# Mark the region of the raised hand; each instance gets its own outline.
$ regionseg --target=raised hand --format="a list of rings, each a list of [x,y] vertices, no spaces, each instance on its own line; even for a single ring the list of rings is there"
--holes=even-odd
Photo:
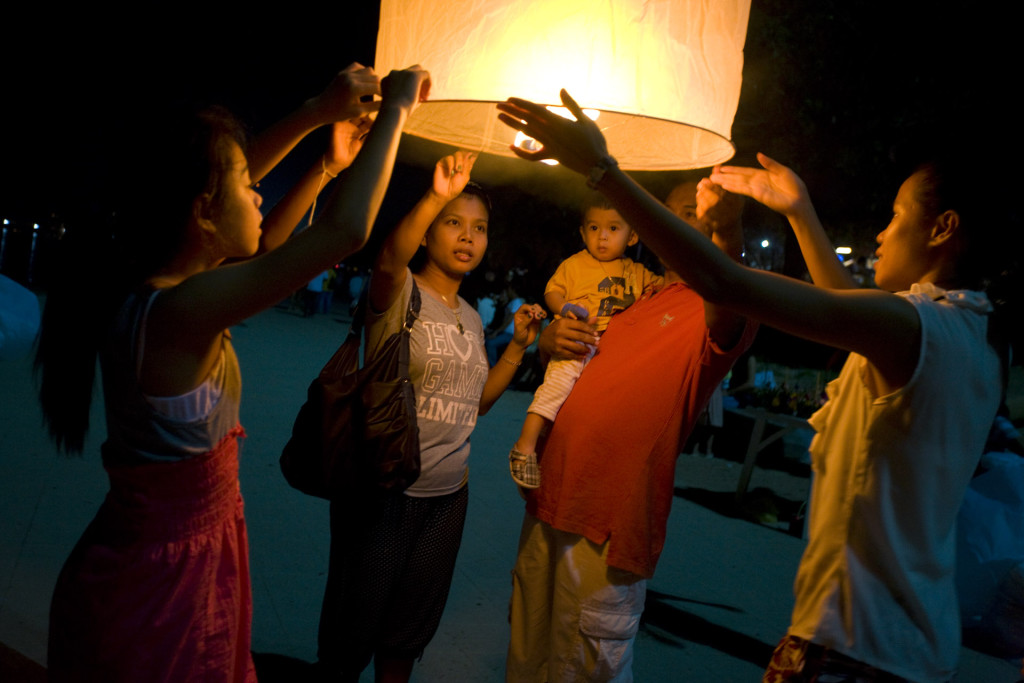
[[[513,146],[512,151],[522,158],[534,161],[546,159],[555,159],[570,169],[584,174],[608,156],[607,144],[597,125],[585,115],[564,88],[561,92],[562,101],[576,119],[572,121],[548,110],[543,106],[518,98],[511,98],[506,102],[498,104],[499,120],[513,128],[521,131],[540,142],[543,148],[532,152]]]
[[[357,155],[362,147],[363,141],[372,126],[372,119],[368,116],[363,116],[358,118],[335,122],[332,127],[331,140],[323,159],[325,168],[331,175],[335,176],[350,165]]]
[[[729,192],[709,179],[705,178],[698,183],[696,196],[697,204],[697,218],[712,231],[721,227],[737,223],[741,215],[743,207],[743,200],[742,196]]]
[[[757,158],[763,169],[732,166],[724,166],[716,167],[711,175],[711,180],[730,192],[748,196],[776,211],[785,215],[791,216],[806,210],[810,204],[806,186],[802,181],[791,169],[758,152]]]
[[[354,63],[340,71],[323,92],[310,100],[310,104],[319,112],[326,122],[356,119],[376,111],[380,106],[380,101],[374,98],[382,93],[380,80],[373,70],[358,63]]]
[[[431,84],[429,73],[419,65],[415,65],[403,70],[394,70],[384,79],[381,85],[383,100],[382,104],[393,104],[405,109],[411,113],[419,103],[428,99]]]
[[[805,184],[792,170],[761,153],[756,156],[763,169],[728,167],[716,168],[710,178],[730,191],[749,196],[772,209],[786,216],[796,236],[803,256],[814,283],[819,286],[832,289],[849,289],[857,286],[850,273],[835,256],[834,248],[824,230],[811,202]]]
[[[514,315],[514,323],[513,340],[524,349],[532,344],[539,332],[540,321],[546,317],[547,313],[539,304],[523,304]]]
[[[446,203],[458,197],[469,182],[473,166],[478,155],[476,153],[463,150],[458,150],[455,154],[444,157],[436,162],[431,190],[435,195]]]

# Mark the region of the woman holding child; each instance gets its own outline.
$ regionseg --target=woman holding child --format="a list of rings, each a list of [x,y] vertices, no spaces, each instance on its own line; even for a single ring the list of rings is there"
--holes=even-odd
[[[563,100],[577,120],[565,120],[532,103],[514,98],[499,106],[502,121],[538,140],[545,147],[537,152],[515,151],[526,159],[553,158],[592,179],[643,238],[702,298],[794,334],[852,352],[840,377],[828,386],[829,402],[810,419],[818,433],[810,448],[815,473],[809,542],[795,580],[796,600],[790,631],[777,648],[765,676],[765,681],[948,681],[955,675],[960,642],[954,582],[955,517],[1005,387],[1008,350],[984,287],[991,277],[1000,274],[1001,252],[992,232],[998,224],[986,213],[997,205],[971,167],[932,161],[918,167],[899,188],[890,225],[878,235],[876,282],[884,291],[856,289],[831,248],[801,180],[787,168],[761,155],[763,169],[719,168],[711,178],[726,190],[750,196],[787,216],[795,231],[815,285],[736,265],[618,169],[599,130],[563,90]]]
[[[361,502],[333,501],[331,507],[332,540],[329,571],[320,624],[319,659],[325,678],[355,682],[372,658],[377,681],[408,681],[415,657],[420,656],[436,631],[449,591],[467,507],[469,438],[479,414],[484,414],[507,388],[526,350],[536,336],[544,311],[537,305],[523,305],[515,315],[515,331],[511,341],[494,367],[488,367],[481,321],[473,307],[457,295],[464,276],[479,265],[487,249],[491,202],[481,188],[469,181],[476,155],[461,151],[437,161],[430,189],[388,237],[377,259],[369,286],[367,320],[367,354],[371,356],[383,341],[402,326],[411,299],[418,294],[421,306],[410,339],[410,376],[416,392],[422,474],[406,492]],[[422,248],[423,265],[413,273],[408,265]]]

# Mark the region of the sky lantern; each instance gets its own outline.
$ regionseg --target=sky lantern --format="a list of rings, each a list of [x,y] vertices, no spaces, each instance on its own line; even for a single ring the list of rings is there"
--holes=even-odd
[[[418,63],[432,72],[431,101],[417,108],[405,129],[413,135],[463,148],[508,156],[517,132],[498,122],[494,105],[513,95],[560,108],[559,90],[564,86],[599,125],[621,167],[628,170],[661,170],[701,168],[728,160],[734,152],[730,134],[742,83],[743,50],[749,13],[749,0],[443,0],[382,0],[375,68],[380,73]]]

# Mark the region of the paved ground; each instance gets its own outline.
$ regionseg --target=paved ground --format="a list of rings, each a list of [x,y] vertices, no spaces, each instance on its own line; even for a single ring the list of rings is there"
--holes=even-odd
[[[253,643],[262,681],[301,681],[315,655],[316,629],[327,561],[328,527],[326,503],[292,491],[281,478],[276,461],[308,383],[347,332],[347,322],[330,315],[304,319],[282,309],[267,311],[232,330],[246,380],[242,419],[250,435],[243,448],[241,479],[250,531],[255,610]],[[638,681],[756,681],[789,619],[792,580],[804,542],[775,529],[720,515],[691,501],[677,498],[669,524],[668,544],[650,588],[645,621],[637,643],[635,673]],[[48,600],[60,566],[104,496],[106,482],[97,454],[103,423],[97,409],[84,459],[59,458],[44,437],[29,374],[29,359],[0,364],[0,644],[0,681],[43,680],[37,664],[45,661]],[[418,681],[501,681],[508,630],[507,616],[510,576],[523,506],[507,475],[505,455],[516,435],[530,396],[510,391],[480,423],[474,435],[469,516],[451,597],[439,632],[413,675]],[[961,682],[1008,683],[1018,680],[1013,665],[964,649]],[[690,458],[681,458],[677,485],[706,487],[706,479]],[[768,473],[755,472],[751,487],[769,482]],[[21,654],[28,660],[16,673],[12,666]]]

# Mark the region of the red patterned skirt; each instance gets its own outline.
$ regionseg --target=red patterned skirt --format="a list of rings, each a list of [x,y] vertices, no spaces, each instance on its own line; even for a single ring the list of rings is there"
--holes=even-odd
[[[244,434],[239,425],[208,453],[182,461],[107,468],[112,487],[97,514],[74,549],[59,577],[51,606],[48,661],[49,681],[254,682],[256,678],[250,652],[252,602],[248,562],[248,541],[238,480],[238,437]]]

